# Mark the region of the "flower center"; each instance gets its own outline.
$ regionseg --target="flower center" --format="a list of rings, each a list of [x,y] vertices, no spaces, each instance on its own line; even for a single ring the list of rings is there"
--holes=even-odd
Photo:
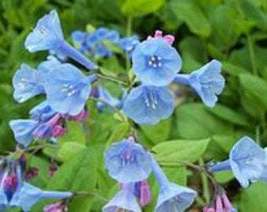
[[[63,84],[61,91],[65,93],[66,95],[70,97],[71,96],[72,96],[77,93],[77,91],[75,87],[73,86],[75,85],[67,84]]]
[[[151,56],[148,61],[148,66],[155,68],[163,67],[162,66],[162,58],[158,56]]]

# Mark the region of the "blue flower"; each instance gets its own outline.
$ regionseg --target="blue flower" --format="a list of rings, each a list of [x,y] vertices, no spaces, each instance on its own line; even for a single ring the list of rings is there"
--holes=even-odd
[[[220,62],[216,60],[212,60],[212,61],[208,63],[199,69],[193,72],[189,75],[179,74],[176,77],[174,81],[178,83],[189,85],[195,90],[202,100],[204,104],[208,106],[209,107],[213,107],[217,101],[218,100],[217,95],[221,94],[223,90],[225,84],[225,80],[221,74],[221,64]]]
[[[125,51],[130,54],[132,53],[135,48],[140,42],[137,36],[133,36],[129,37],[126,37],[119,40],[119,42],[118,42],[120,47]]]
[[[38,105],[31,109],[33,110],[30,111],[30,115],[33,120],[40,121],[46,121],[56,114],[56,110],[55,112],[50,106],[47,101],[43,101]]]
[[[21,120],[11,120],[9,124],[14,134],[15,138],[17,142],[25,147],[26,147],[31,143],[33,139],[33,135],[32,134],[35,129],[38,125],[38,121],[34,120],[25,120],[19,119]]]
[[[132,55],[133,70],[139,79],[144,84],[158,86],[165,86],[171,83],[175,77],[177,72],[181,69],[182,62],[180,57],[177,51],[172,46],[162,39],[155,39],[153,38],[148,40],[144,41],[137,45]]]
[[[154,124],[158,123],[161,119],[165,119],[169,117],[172,113],[174,109],[174,98],[172,92],[167,88],[163,87],[147,86],[141,85],[131,90],[131,91],[125,99],[123,103],[123,110],[125,114],[139,124]]]
[[[64,39],[59,19],[57,12],[53,9],[51,12],[40,19],[37,24],[33,31],[27,36],[25,43],[25,47],[31,52],[33,52],[45,50],[49,50],[59,55],[63,56],[67,56],[73,59],[78,62],[84,66],[88,69],[94,69],[98,67],[73,47],[68,44]]]
[[[38,21],[36,26],[33,31],[27,37],[25,42],[25,46],[30,52],[34,52],[38,51],[43,50],[57,49],[60,44],[64,41],[63,33],[61,27],[60,21],[57,12],[53,9],[51,12],[43,17]]]
[[[73,194],[69,192],[44,191],[34,186],[27,183],[22,180],[23,179],[20,166],[16,164],[16,161],[8,161],[8,164],[6,170],[0,170],[4,172],[4,173],[1,179],[0,190],[0,205],[4,208],[17,207],[22,208],[25,212],[29,212],[33,205],[37,203],[38,201],[46,199],[62,199],[71,197]]]
[[[49,72],[47,77],[48,77],[44,85],[47,96],[47,100],[48,104],[52,107],[52,109],[62,114],[75,115],[79,114],[84,108],[87,100],[91,91],[91,83],[96,79],[95,75],[88,76],[84,76],[80,70],[74,66],[70,64],[64,64],[56,66],[53,70],[53,72]]]
[[[103,207],[102,212],[113,212],[122,211],[137,212],[141,212],[141,209],[138,203],[134,194],[133,193],[133,185],[131,184],[123,184],[122,187],[121,191],[118,192],[110,202]]]
[[[218,163],[208,168],[212,172],[227,170],[231,170],[236,178],[238,180],[242,187],[249,187],[250,182],[254,182],[261,179],[266,164],[265,157],[265,151],[250,138],[248,137],[243,137],[235,144],[230,152],[229,159]]]
[[[144,149],[141,145],[136,143],[132,139],[134,138],[129,138],[123,140],[118,143],[112,144],[110,148],[105,152],[105,165],[111,177],[121,183],[137,182],[146,179],[149,175],[151,171],[151,160],[150,156]]]
[[[22,64],[15,74],[12,81],[14,89],[14,95],[13,95],[15,100],[20,103],[24,102],[29,99],[39,94],[45,93],[42,85],[38,78],[38,72],[26,64]]]
[[[157,181],[159,184],[160,188],[160,192],[158,198],[157,204],[156,205],[155,212],[182,212],[186,210],[193,202],[197,195],[197,192],[189,188],[177,185],[169,181],[164,173],[153,157],[152,158],[152,169]]]

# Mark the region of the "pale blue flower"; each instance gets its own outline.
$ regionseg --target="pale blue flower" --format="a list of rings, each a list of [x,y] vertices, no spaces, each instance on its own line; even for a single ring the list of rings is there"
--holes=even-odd
[[[56,110],[55,112],[50,106],[47,101],[44,101],[42,102],[33,108],[31,109],[29,113],[30,113],[31,119],[38,121],[46,121],[56,114]]]
[[[135,143],[132,138],[128,138],[121,141],[117,143],[112,144],[109,149],[105,153],[105,166],[108,171],[110,176],[114,179],[121,183],[137,182],[146,179],[149,175],[151,171],[151,160],[150,156],[144,148],[139,144]]]
[[[119,42],[118,42],[120,47],[129,54],[131,55],[135,48],[140,42],[137,36],[132,36],[130,37],[126,37],[119,40]]]
[[[223,76],[221,74],[221,64],[220,62],[216,60],[212,60],[212,61],[208,63],[199,69],[193,72],[189,75],[183,74],[177,74],[177,75],[174,81],[178,83],[189,85],[195,90],[202,100],[204,104],[208,106],[209,107],[214,107],[217,101],[218,100],[217,95],[221,94],[225,85],[225,80]]]
[[[40,82],[38,78],[38,72],[26,64],[22,64],[15,74],[12,81],[14,89],[14,93],[13,95],[15,100],[20,103],[24,102],[29,99],[39,94],[40,94],[44,93],[44,89]]]
[[[73,116],[79,114],[83,110],[88,99],[91,91],[91,83],[96,79],[95,75],[87,76],[83,75],[83,74],[79,69],[74,66],[70,64],[64,64],[56,66],[53,70],[53,72],[49,72],[47,79],[44,85],[47,96],[47,100],[48,104],[52,107],[52,109],[60,113],[64,114],[73,115]]]
[[[25,147],[26,147],[31,143],[33,139],[33,135],[32,134],[38,125],[38,121],[34,120],[26,120],[21,119],[17,120],[11,120],[9,124],[14,134],[15,138],[17,142]]]
[[[133,185],[131,184],[123,184],[122,187],[121,191],[118,192],[113,198],[110,202],[103,207],[102,212],[115,212],[120,211],[137,212],[141,212],[141,209],[138,203],[134,194],[133,193]]]
[[[35,52],[44,50],[48,50],[62,56],[66,56],[71,58],[75,60],[84,66],[88,69],[94,69],[98,67],[88,59],[77,50],[71,46],[66,42],[65,42],[61,27],[60,21],[57,13],[54,9],[51,12],[43,17],[38,21],[36,26],[32,32],[27,36],[25,43],[25,47],[31,52]]]
[[[164,173],[153,157],[152,159],[152,169],[158,183],[159,183],[160,189],[158,200],[156,205],[155,212],[182,212],[186,210],[193,202],[197,195],[197,192],[189,188],[177,185],[175,183],[169,182],[169,181]]]
[[[238,180],[242,187],[248,187],[250,183],[259,180],[262,176],[266,164],[265,157],[265,151],[250,138],[246,136],[242,138],[235,144],[230,152],[229,159],[218,163],[208,168],[212,172],[227,170],[231,170],[237,180]]]
[[[137,75],[138,79],[142,81],[143,84],[157,86],[165,86],[171,83],[174,79],[178,71],[180,71],[182,63],[181,58],[177,51],[172,46],[162,39],[157,39],[153,38],[148,40],[144,41],[137,45],[132,55],[133,71]]]
[[[157,124],[160,120],[168,118],[173,112],[174,108],[174,97],[172,93],[169,89],[165,87],[147,86],[142,85],[132,89],[125,99],[123,103],[123,110],[126,115],[137,123],[140,124]]]

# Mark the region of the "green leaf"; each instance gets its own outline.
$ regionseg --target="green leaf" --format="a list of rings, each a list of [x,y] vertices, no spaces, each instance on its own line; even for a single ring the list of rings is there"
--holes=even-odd
[[[126,137],[128,133],[130,128],[128,123],[122,123],[118,124],[115,128],[113,132],[109,138],[106,144],[107,148],[112,142],[116,142],[124,138],[125,138],[125,135]]]
[[[205,152],[207,148],[210,141],[210,139],[204,139],[200,140],[177,140],[164,142],[157,145],[152,148],[152,150],[156,153],[156,157],[158,161],[164,165],[173,164],[180,165],[182,164],[178,162],[194,162],[198,160]]]
[[[67,143],[63,143],[59,150],[57,154],[57,156],[60,160],[64,161],[64,162],[72,159],[82,151],[87,148],[86,147],[84,144],[82,144],[74,142],[65,142]]]
[[[162,141],[164,141],[168,139],[170,133],[171,127],[171,119],[167,119],[160,122],[159,124],[155,125],[141,125],[141,127],[142,131],[146,138],[150,140],[152,143],[156,144]]]
[[[222,119],[223,120],[230,122],[237,125],[244,126],[250,126],[249,121],[248,123],[247,117],[243,114],[231,109],[232,108],[227,107],[223,105],[218,104],[213,108],[207,110],[209,111],[216,116]]]
[[[216,134],[228,134],[232,132],[232,124],[227,124],[223,121],[215,116],[209,113],[206,109],[206,107],[201,104],[197,103],[191,103],[189,104],[185,104],[177,108],[176,113],[177,130],[176,134],[177,134],[183,138],[192,139],[198,139],[207,138],[212,136]]]
[[[67,133],[65,133],[63,137],[59,138],[59,143],[72,142],[83,144],[85,144],[85,136],[83,127],[81,123],[73,122],[75,121],[73,121],[67,122],[67,124],[68,129]]]
[[[266,111],[267,107],[267,97],[266,95],[262,95],[267,93],[267,82],[260,78],[259,77],[248,74],[243,74],[239,75],[240,82],[243,93],[247,93],[253,97],[254,98],[253,102],[258,103],[263,106]]]
[[[196,34],[202,37],[208,37],[211,31],[211,28],[207,18],[206,17],[203,12],[193,0],[182,0],[176,1],[178,0],[172,0],[170,3],[173,10],[177,18],[185,22],[191,31]]]
[[[247,211],[262,212],[267,211],[266,197],[267,195],[267,184],[265,183],[259,182],[251,185],[248,189],[244,189],[242,192],[240,201],[239,203],[240,207],[240,211],[246,212]]]
[[[126,15],[129,16],[142,16],[156,11],[161,7],[162,7],[165,2],[165,0],[129,0],[125,0],[121,7],[122,12]]]

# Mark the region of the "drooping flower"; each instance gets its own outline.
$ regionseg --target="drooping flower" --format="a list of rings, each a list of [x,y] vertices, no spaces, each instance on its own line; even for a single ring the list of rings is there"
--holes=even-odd
[[[32,142],[33,138],[33,132],[38,125],[38,121],[32,120],[24,120],[20,119],[18,120],[11,120],[9,124],[14,134],[15,138],[17,142],[25,147],[26,147]]]
[[[139,205],[133,192],[134,192],[134,187],[133,183],[128,183],[130,184],[123,184],[122,187],[121,191],[118,192],[113,198],[110,202],[103,207],[102,212],[113,212],[122,211],[137,212],[141,212],[140,206]]]
[[[125,139],[117,143],[112,144],[109,149],[105,153],[105,166],[108,171],[109,175],[114,179],[121,183],[139,182],[147,178],[151,171],[151,160],[150,156],[143,147],[139,144],[135,143],[133,138],[129,137],[128,139]]]
[[[209,205],[204,207],[203,210],[203,212],[237,212],[237,210],[233,207],[226,194],[226,193],[222,187],[218,187],[218,189],[215,195],[214,199]]]
[[[18,207],[22,209],[26,212],[31,210],[32,206],[41,200],[46,199],[63,199],[71,197],[73,194],[69,192],[44,191],[38,188],[23,181],[22,173],[17,161],[7,159],[5,168],[0,171],[4,173],[3,174],[0,184],[0,204],[4,210],[11,207]]]
[[[21,103],[39,94],[44,93],[44,91],[43,87],[40,83],[39,79],[38,81],[37,71],[36,71],[26,64],[22,64],[15,74],[12,81],[14,89],[14,98],[17,102]]]
[[[46,206],[45,206],[43,211],[46,212],[68,212],[68,208],[66,202],[64,201],[60,201],[58,202],[57,202],[50,204]]]
[[[174,79],[178,71],[180,71],[182,62],[180,56],[176,50],[168,43],[164,39],[158,38],[155,38],[144,41],[137,45],[132,55],[133,70],[137,77],[143,84],[157,86],[165,86],[171,83]]]
[[[25,47],[31,52],[41,51],[44,50],[48,50],[56,52],[57,54],[61,54],[69,57],[75,60],[89,69],[94,69],[98,67],[88,59],[77,50],[66,42],[65,42],[59,18],[57,13],[54,9],[51,12],[43,17],[38,21],[36,26],[32,32],[27,36],[25,43]]]
[[[160,120],[168,118],[172,113],[174,109],[174,97],[172,93],[169,89],[165,87],[147,86],[141,85],[131,90],[124,100],[122,109],[127,116],[139,124],[157,124]]]
[[[217,95],[221,94],[223,90],[225,84],[225,80],[221,74],[221,64],[220,62],[216,60],[212,60],[212,61],[208,63],[199,69],[195,71],[188,75],[184,74],[177,74],[177,75],[174,81],[182,84],[189,85],[195,90],[202,100],[204,104],[208,106],[209,107],[213,107],[217,101],[218,100]]]
[[[136,182],[134,185],[134,193],[137,198],[139,203],[141,207],[144,207],[150,203],[151,199],[151,193],[149,184],[147,180],[142,180],[144,181]]]
[[[158,198],[157,204],[156,205],[155,212],[182,212],[186,210],[193,202],[197,195],[197,192],[189,188],[177,185],[175,183],[169,182],[169,181],[164,173],[154,158],[152,156],[152,170],[160,187],[160,192]]]
[[[62,64],[57,66],[53,70],[53,72],[49,72],[47,78],[46,82],[44,83],[44,87],[46,92],[48,104],[52,107],[52,109],[60,113],[69,115],[74,116],[78,114],[83,110],[88,99],[91,91],[91,83],[96,80],[96,75],[84,76],[83,74],[79,69],[74,66],[70,64]]]
[[[230,152],[229,159],[218,163],[213,165],[209,167],[209,171],[214,172],[222,171],[227,170],[231,170],[237,180],[238,180],[242,187],[249,187],[250,182],[254,182],[260,179],[263,173],[266,164],[265,157],[265,151],[250,138],[246,136],[238,141],[233,147]]]

